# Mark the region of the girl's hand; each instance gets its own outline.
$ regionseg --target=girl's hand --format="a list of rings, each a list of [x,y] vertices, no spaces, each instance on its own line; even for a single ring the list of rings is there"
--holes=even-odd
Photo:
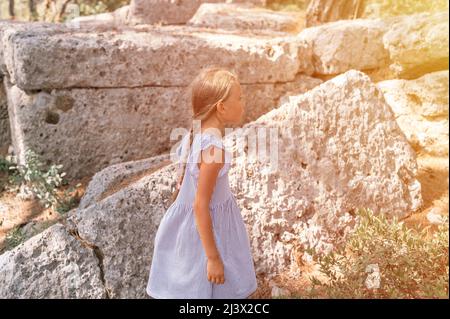
[[[224,266],[222,261],[220,257],[217,257],[213,258],[208,258],[207,265],[207,275],[208,281],[211,281],[212,283],[219,284],[223,284],[225,280],[224,275]]]

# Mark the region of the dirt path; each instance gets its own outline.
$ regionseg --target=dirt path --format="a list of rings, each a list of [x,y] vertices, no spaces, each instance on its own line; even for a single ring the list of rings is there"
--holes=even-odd
[[[44,229],[57,222],[61,217],[59,213],[51,209],[47,209],[40,204],[37,199],[20,199],[16,194],[8,192],[0,192],[0,253],[3,252],[7,245],[6,237],[15,227],[28,225],[24,227],[23,235],[27,238],[34,233]],[[58,194],[62,195],[64,191],[70,187],[81,183],[81,187],[78,188],[76,197],[81,198],[90,179],[90,176],[81,180],[74,181],[69,184],[59,189]]]

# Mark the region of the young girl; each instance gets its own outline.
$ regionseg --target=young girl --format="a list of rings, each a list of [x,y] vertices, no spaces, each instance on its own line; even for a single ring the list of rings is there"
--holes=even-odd
[[[211,67],[202,71],[195,79],[192,86],[192,103],[194,120],[201,120],[200,132],[195,133],[192,126],[190,133],[185,136],[177,150],[178,156],[184,155],[187,160],[182,160],[183,172],[179,180],[180,187],[176,199],[167,210],[161,221],[155,237],[153,257],[146,291],[149,296],[155,298],[214,298],[241,299],[246,298],[256,290],[257,283],[248,235],[237,203],[229,185],[228,176],[231,160],[231,153],[224,149],[223,139],[225,124],[240,124],[244,110],[241,98],[241,89],[236,75],[223,68]]]

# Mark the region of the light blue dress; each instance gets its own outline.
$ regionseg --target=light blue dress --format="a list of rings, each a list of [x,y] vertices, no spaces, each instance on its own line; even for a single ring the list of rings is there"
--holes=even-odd
[[[231,162],[231,155],[224,146],[222,139],[210,133],[204,132],[195,134],[186,166],[186,171],[177,198],[167,210],[161,221],[155,237],[153,256],[146,291],[149,296],[159,299],[245,299],[257,289],[257,283],[248,234],[234,195],[229,187],[228,173]],[[193,207],[193,203],[196,192],[199,171],[198,167],[200,152],[212,145],[225,149],[225,162],[219,173],[209,206],[212,220],[215,241],[224,265],[225,284],[215,284],[207,280],[207,258],[196,225]],[[176,152],[178,157],[186,150],[189,142],[189,135],[185,135]]]

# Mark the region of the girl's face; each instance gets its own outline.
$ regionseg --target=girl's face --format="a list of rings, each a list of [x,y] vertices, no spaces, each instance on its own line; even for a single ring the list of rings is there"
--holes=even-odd
[[[227,124],[240,124],[243,118],[244,111],[244,107],[241,90],[240,84],[238,82],[234,82],[231,88],[230,96],[224,102],[223,100],[223,105],[219,104],[219,111],[223,120]]]

